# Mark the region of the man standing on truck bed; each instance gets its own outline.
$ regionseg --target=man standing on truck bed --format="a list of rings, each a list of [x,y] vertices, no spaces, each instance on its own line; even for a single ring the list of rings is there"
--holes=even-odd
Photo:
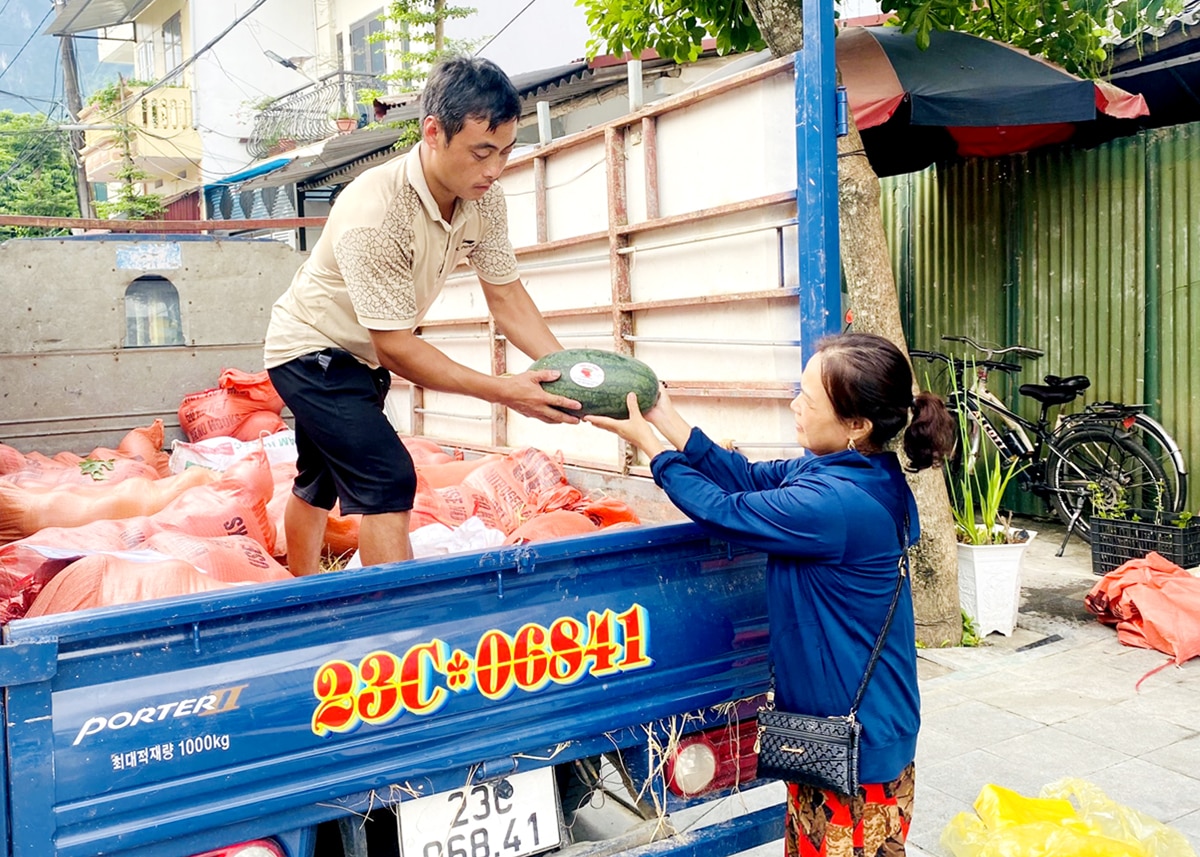
[[[265,341],[265,364],[274,385],[295,418],[299,469],[285,513],[288,565],[295,576],[318,573],[327,515],[338,500],[342,514],[361,514],[359,549],[363,566],[412,558],[408,533],[417,480],[412,460],[382,411],[391,372],[427,389],[475,396],[547,422],[579,422],[556,408],[579,408],[579,402],[545,392],[539,382],[557,379],[558,372],[542,371],[498,378],[464,367],[415,335],[415,329],[457,265],[465,260],[475,268],[490,312],[506,338],[533,360],[562,349],[519,279],[508,231],[504,193],[496,182],[514,146],[520,110],[519,94],[505,74],[488,60],[458,57],[441,62],[430,74],[423,95],[422,139],[408,154],[365,172],[340,193],[315,247],[273,309]]]

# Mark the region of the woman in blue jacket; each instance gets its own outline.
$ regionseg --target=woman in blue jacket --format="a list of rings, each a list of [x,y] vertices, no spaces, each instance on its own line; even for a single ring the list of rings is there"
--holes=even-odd
[[[680,417],[664,389],[657,404],[642,417],[631,397],[629,421],[586,418],[637,446],[649,456],[655,481],[684,513],[720,538],[769,553],[767,595],[777,706],[785,710],[823,716],[847,714],[895,592],[903,522],[907,519],[909,544],[919,536],[917,510],[898,457],[883,447],[904,430],[902,446],[911,470],[935,466],[954,449],[954,423],[942,400],[929,392],[913,396],[913,375],[906,357],[891,341],[871,334],[849,334],[824,339],[802,373],[800,394],[791,403],[799,443],[810,453],[796,459],[750,463],[743,455],[723,449]],[[912,809],[915,749],[920,718],[911,588],[906,579],[889,634],[857,714],[862,727],[858,795],[845,795],[790,783],[785,841],[787,857],[897,857],[903,854]],[[654,428],[675,448],[669,450]]]

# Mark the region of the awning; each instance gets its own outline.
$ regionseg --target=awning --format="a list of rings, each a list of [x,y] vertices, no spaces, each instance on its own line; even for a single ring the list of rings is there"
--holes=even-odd
[[[289,157],[282,157],[256,164],[241,171],[206,184],[205,187],[237,184],[252,178],[270,173],[289,164],[294,159]]]
[[[60,36],[92,31],[133,21],[139,13],[154,0],[67,0],[43,34]]]
[[[319,151],[292,160],[282,169],[275,171],[268,177],[259,177],[246,183],[244,189],[251,189],[292,184],[316,186],[331,175],[351,168],[351,175],[341,177],[341,181],[347,181],[359,172],[396,155],[393,147],[402,132],[396,129],[382,128],[378,129],[365,129],[348,134],[334,136],[324,141]]]

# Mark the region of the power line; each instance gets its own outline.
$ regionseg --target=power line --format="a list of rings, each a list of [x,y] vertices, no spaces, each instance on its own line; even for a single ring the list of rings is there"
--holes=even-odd
[[[39,24],[35,26],[30,35],[8,64],[7,66],[0,70],[0,78],[2,78],[15,63],[22,53],[26,48],[38,34],[42,26],[51,16],[55,10],[52,6]]]
[[[474,51],[472,55],[477,56],[497,38],[523,14],[531,7],[536,0],[529,0],[529,2],[508,21],[498,32],[493,35],[479,48]]]
[[[188,58],[171,70],[162,79],[139,92],[139,99],[178,78],[180,74],[200,57],[214,46],[247,18],[265,4],[266,0],[256,0],[248,10],[239,16],[228,26]],[[122,115],[132,108],[134,101],[122,106],[111,116],[106,117],[104,121],[110,120]]]

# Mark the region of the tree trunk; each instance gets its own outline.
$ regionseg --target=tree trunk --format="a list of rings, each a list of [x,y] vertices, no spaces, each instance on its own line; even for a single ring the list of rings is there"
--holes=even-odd
[[[802,10],[802,0],[746,0],[746,4],[773,56],[785,56],[801,49],[803,40]]]
[[[880,204],[880,183],[867,160],[853,116],[849,117],[849,134],[838,139],[839,171],[839,213],[841,256],[855,330],[883,335],[907,352]],[[908,476],[920,513],[922,538],[910,553],[917,641],[927,647],[961,644],[962,627],[958,596],[957,561],[953,521],[941,469],[928,469]]]
[[[888,338],[907,353],[899,309],[899,302],[882,217],[879,180],[868,162],[853,116],[849,116],[849,135],[838,139],[839,180],[838,185],[841,259],[856,331],[875,332]],[[959,604],[954,526],[941,470],[929,469],[908,476],[919,509],[922,537],[910,553],[917,641],[928,648],[961,644],[962,626]],[[745,0],[774,56],[782,56],[802,48],[803,32],[800,0]]]

